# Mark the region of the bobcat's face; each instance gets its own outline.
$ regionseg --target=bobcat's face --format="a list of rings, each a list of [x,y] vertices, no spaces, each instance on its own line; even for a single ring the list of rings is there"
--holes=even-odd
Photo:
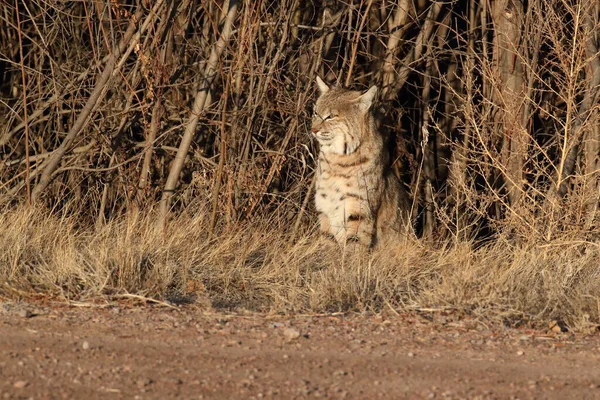
[[[364,122],[377,89],[375,86],[365,93],[336,88],[330,88],[318,78],[317,80],[321,94],[315,105],[311,131],[313,136],[318,140],[322,152],[344,155],[351,154],[360,146]]]
[[[348,147],[346,140],[349,130],[349,126],[347,118],[341,116],[339,110],[321,105],[317,103],[313,114],[311,131],[313,135],[319,142],[322,151],[340,154],[348,154],[356,150]]]

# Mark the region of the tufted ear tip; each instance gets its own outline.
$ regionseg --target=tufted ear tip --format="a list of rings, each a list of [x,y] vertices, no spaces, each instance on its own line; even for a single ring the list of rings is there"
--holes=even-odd
[[[365,111],[369,109],[372,105],[376,97],[378,91],[378,87],[376,86],[372,86],[368,91],[361,95],[358,99],[361,110]]]
[[[317,74],[316,79],[317,85],[319,90],[321,94],[322,95],[326,93],[330,90],[330,88]]]

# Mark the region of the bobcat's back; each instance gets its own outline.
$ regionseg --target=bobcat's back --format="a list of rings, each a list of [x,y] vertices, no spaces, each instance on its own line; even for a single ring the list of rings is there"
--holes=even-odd
[[[354,240],[369,246],[401,229],[403,221],[401,211],[402,191],[399,183],[389,167],[389,158],[385,150],[383,137],[377,130],[370,109],[378,88],[373,87],[364,93],[337,88],[329,88],[321,79],[316,78],[321,94],[316,103],[312,124],[312,133],[319,142],[320,150],[317,169],[315,203],[319,216],[321,229],[324,233],[332,235],[339,243],[344,244],[349,240]]]

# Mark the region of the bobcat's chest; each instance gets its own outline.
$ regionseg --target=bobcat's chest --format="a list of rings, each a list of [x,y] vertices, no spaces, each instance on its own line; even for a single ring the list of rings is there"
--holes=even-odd
[[[365,181],[366,177],[359,171],[354,171],[350,169],[345,169],[333,168],[325,162],[320,161],[318,167],[315,197],[315,205],[318,212],[323,213],[335,221],[342,221],[349,216],[359,212],[364,213],[368,207]]]

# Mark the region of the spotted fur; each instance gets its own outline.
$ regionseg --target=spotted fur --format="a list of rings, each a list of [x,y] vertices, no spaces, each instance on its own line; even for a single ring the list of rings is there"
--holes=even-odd
[[[317,76],[317,84],[321,95],[316,101],[312,123],[312,133],[319,143],[320,150],[317,169],[315,203],[319,216],[321,231],[332,236],[342,245],[353,240],[370,247],[390,234],[399,232],[402,226],[401,204],[403,196],[399,182],[389,168],[389,157],[385,149],[383,136],[377,130],[371,108],[377,93],[377,87],[373,86],[365,93],[330,87]]]

